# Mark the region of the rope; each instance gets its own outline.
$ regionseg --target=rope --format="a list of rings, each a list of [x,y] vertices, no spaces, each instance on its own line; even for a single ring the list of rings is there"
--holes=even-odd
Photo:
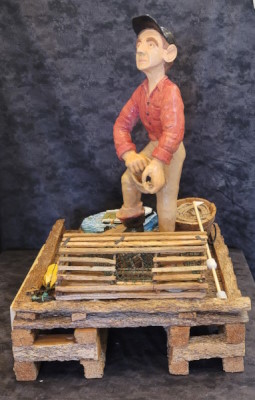
[[[197,220],[195,211],[193,205],[193,203],[187,202],[189,203],[184,203],[178,206],[177,211],[177,217],[178,221],[183,222],[192,222],[197,223]],[[208,205],[204,203],[198,207],[199,209],[200,217],[202,221],[204,221],[209,220],[211,216],[211,212]]]

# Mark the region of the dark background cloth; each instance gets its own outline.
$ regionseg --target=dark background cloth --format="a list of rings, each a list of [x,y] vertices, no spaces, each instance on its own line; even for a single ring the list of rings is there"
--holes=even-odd
[[[255,47],[254,32],[255,14],[251,0],[188,0],[127,1],[121,0],[72,0],[1,0],[0,15],[1,42],[0,79],[1,88],[0,107],[1,155],[0,160],[1,182],[1,248],[40,248],[57,218],[66,218],[66,227],[77,228],[84,217],[106,209],[120,207],[122,202],[120,178],[125,166],[117,159],[112,138],[112,129],[117,115],[134,90],[145,77],[135,67],[135,35],[131,27],[131,17],[148,12],[174,33],[179,51],[177,60],[170,72],[170,78],[180,87],[185,105],[186,126],[185,143],[187,154],[182,177],[179,197],[204,197],[217,205],[217,219],[227,244],[243,250],[251,268],[255,274],[254,254],[255,220],[254,61]],[[138,123],[133,136],[139,150],[148,142],[144,128]],[[146,196],[145,205],[155,204],[154,196]]]

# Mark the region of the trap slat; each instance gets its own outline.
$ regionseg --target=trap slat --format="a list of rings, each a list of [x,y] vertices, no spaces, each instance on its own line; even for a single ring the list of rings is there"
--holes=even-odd
[[[167,240],[161,241],[152,240],[146,241],[147,240],[141,241],[130,241],[124,242],[126,241],[111,241],[107,242],[95,241],[92,242],[88,241],[77,241],[69,242],[63,247],[66,248],[71,249],[75,248],[80,249],[81,245],[87,248],[109,248],[113,247],[116,248],[120,247],[123,248],[130,247],[134,248],[145,247],[152,247],[167,246],[172,247],[185,245],[186,246],[198,246],[204,244],[205,242],[201,240],[185,240],[165,241]]]
[[[169,266],[160,267],[152,268],[152,272],[155,273],[175,272],[180,272],[195,271],[193,272],[200,271],[205,271],[207,270],[207,266],[203,265],[201,266],[197,266],[191,265],[189,266],[179,266],[175,267]]]
[[[204,279],[204,275],[200,274],[160,274],[156,275],[153,275],[153,281],[197,281],[203,279]]]
[[[116,265],[116,260],[108,258],[92,257],[78,257],[80,256],[66,257],[63,256],[59,258],[59,262],[71,262],[75,261],[80,262],[87,262],[93,264],[93,263],[100,264],[98,263],[107,264]]]
[[[98,285],[92,286],[85,285],[69,286],[62,286],[57,288],[58,291],[65,292],[94,292],[98,291],[102,292],[106,291],[107,292],[132,291],[137,290],[135,291],[162,290],[191,290],[208,289],[208,283],[185,282],[185,283],[179,282],[181,283],[166,283],[162,284],[148,283],[144,283],[141,285],[118,285],[118,282],[114,285],[110,285],[102,286],[104,285],[96,286]]]
[[[135,241],[151,241],[155,240],[155,235],[150,236],[145,233],[141,236],[135,235],[130,236],[124,235],[120,235],[112,236],[114,235],[104,236],[91,236],[87,234],[82,234],[78,236],[67,237],[62,240],[61,244],[67,244],[75,242],[107,242],[118,241],[122,242]],[[165,240],[170,241],[183,240],[188,241],[195,240],[199,240],[203,241],[207,239],[207,235],[200,235],[196,234],[192,235],[183,235],[179,234],[174,236],[165,235],[161,235],[157,236],[157,241],[163,241]]]
[[[160,237],[162,236],[173,237],[182,235],[185,236],[207,236],[207,233],[204,231],[186,231],[167,232],[149,231],[138,233],[140,232],[126,232],[116,233],[113,228],[113,230],[107,232],[109,238],[110,237],[115,237],[115,236],[119,238],[123,236],[125,237],[140,236],[138,237],[151,236],[156,236]],[[67,231],[63,234],[63,238],[76,237],[97,237],[100,235],[97,233],[88,233],[76,231]],[[104,239],[105,238],[107,237],[103,235]]]
[[[60,264],[58,267],[58,270],[61,271],[78,271],[91,272],[95,271],[96,272],[113,272],[116,270],[115,267],[99,266],[95,266],[71,265],[64,265]]]
[[[103,276],[105,275],[98,276],[100,275],[94,276],[88,275],[84,275],[78,274],[80,275],[68,274],[59,274],[58,277],[62,282],[62,284],[64,280],[79,281],[114,281],[116,280],[116,276],[113,275],[109,276]]]
[[[93,300],[128,299],[203,299],[206,295],[205,291],[184,292],[176,293],[165,292],[161,292],[155,293],[157,292],[143,292],[139,293],[135,292],[119,293],[91,293],[93,294],[85,293],[78,293],[64,294],[59,297],[58,293],[56,296],[57,299],[66,300]]]
[[[153,258],[154,263],[155,262],[189,262],[194,261],[192,262],[199,261],[206,261],[208,257],[204,256],[185,256],[167,257],[161,257],[157,256]]]
[[[168,246],[148,247],[144,247],[140,246],[142,247],[124,248],[126,247],[98,248],[99,247],[91,248],[82,247],[78,248],[65,248],[61,247],[59,250],[59,255],[68,254],[76,255],[91,254],[89,255],[96,254],[108,254],[115,255],[113,254],[132,253],[163,253],[170,254],[172,253],[197,252],[199,251],[204,253],[205,249],[198,246],[194,247],[190,246],[172,248]],[[205,260],[207,257],[202,258]]]

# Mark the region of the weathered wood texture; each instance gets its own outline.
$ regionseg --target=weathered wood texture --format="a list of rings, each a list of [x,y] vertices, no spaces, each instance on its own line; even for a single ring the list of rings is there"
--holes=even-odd
[[[187,346],[179,348],[178,346],[173,347],[171,355],[172,360],[176,362],[184,360],[189,361],[203,359],[216,358],[237,357],[241,357],[245,355],[245,343],[243,342],[239,344],[229,344],[225,342],[225,338],[223,334],[222,335],[211,335],[205,336],[191,337]]]
[[[177,375],[187,375],[189,372],[189,362],[195,360],[214,358],[222,358],[223,370],[227,372],[240,372],[244,370],[243,358],[245,354],[245,339],[244,324],[234,324],[230,325],[226,324],[224,327],[224,333],[190,337],[190,328],[181,326],[177,327],[171,327],[167,329],[168,341],[168,353],[169,373]]]
[[[48,266],[54,261],[55,261],[56,255],[61,238],[64,231],[64,220],[57,220],[52,229],[45,244],[41,250],[38,256],[33,264],[24,281],[13,302],[11,306],[14,310],[19,302],[26,302],[30,300],[30,294],[28,297],[27,293],[33,289],[40,289],[42,284],[43,278]]]
[[[102,378],[103,376],[106,358],[107,340],[108,333],[106,329],[103,329],[99,331],[98,339],[100,344],[99,356],[98,360],[85,360],[85,359],[80,361],[84,368],[84,374],[87,379]]]
[[[227,343],[231,343],[236,344],[243,342],[245,339],[245,325],[244,323],[240,323],[240,324],[235,323],[233,324],[226,324],[224,327],[224,331],[226,338]]]
[[[244,370],[244,357],[226,357],[228,358],[223,358],[222,363],[223,361],[223,370],[226,372],[232,372],[230,373],[239,372],[243,372]]]
[[[12,331],[12,344],[14,347],[17,346],[29,346],[33,345],[36,336],[35,332],[31,330],[20,329],[16,329]]]
[[[18,381],[32,381],[36,380],[39,372],[40,364],[41,363],[28,362],[24,362],[14,361],[14,367],[13,369],[15,373],[16,379]]]
[[[26,381],[35,380],[38,374],[40,361],[56,361],[78,360],[83,364],[85,371],[85,376],[88,378],[102,377],[105,363],[105,354],[107,342],[107,332],[105,329],[100,333],[98,329],[92,328],[79,329],[74,330],[74,334],[40,334],[38,330],[34,336],[31,331],[19,330],[14,330],[13,337],[14,370],[16,375],[16,379]]]
[[[83,319],[73,321],[71,316],[47,317],[40,319],[36,321],[22,320],[15,319],[14,324],[14,330],[19,329],[45,329],[49,330],[57,328],[83,328],[85,327],[106,328],[140,327],[153,326],[188,326],[213,325],[220,325],[240,323],[245,323],[249,320],[247,312],[238,314],[220,313],[206,313],[206,312],[170,314],[162,313],[147,314],[146,312],[142,313],[130,312],[122,313],[114,313],[106,315],[105,313],[89,314]]]
[[[214,243],[214,249],[215,255],[219,269],[224,285],[224,289],[229,299],[235,298],[241,296],[241,292],[238,288],[236,277],[234,271],[233,265],[231,259],[229,255],[229,251],[227,247],[224,242],[224,240],[219,227],[216,223],[216,239]]]
[[[48,335],[38,335],[38,337],[35,341],[31,346],[13,346],[13,353],[15,361],[28,361],[28,360],[33,362],[38,361],[62,361],[87,359],[98,359],[98,349],[96,345],[92,343],[86,344],[82,344],[76,343],[75,339],[73,335],[60,334],[56,335],[50,334]]]
[[[207,292],[207,297],[200,301],[192,300],[160,299],[142,300],[138,299],[130,300],[122,300],[108,301],[104,300],[94,301],[63,301],[59,300],[45,303],[32,302],[30,296],[27,296],[27,301],[18,302],[18,301],[13,304],[14,311],[32,312],[37,314],[38,316],[59,314],[66,314],[74,312],[78,312],[90,314],[104,313],[105,317],[114,312],[119,312],[123,313],[128,312],[142,312],[152,314],[155,312],[167,313],[174,312],[192,312],[196,311],[207,312],[215,312],[238,313],[244,311],[249,311],[251,308],[251,300],[247,297],[239,297],[222,301],[222,300],[211,296],[211,298]]]
[[[89,297],[85,300],[58,300],[45,303],[32,302],[29,292],[40,285],[47,266],[58,258],[58,250],[64,228],[63,221],[57,221],[27,276],[12,305],[12,310],[17,313],[14,320],[12,337],[15,361],[14,368],[18,380],[35,380],[38,372],[38,362],[44,359],[71,359],[70,354],[81,362],[87,377],[102,377],[105,360],[102,337],[98,334],[98,328],[152,326],[162,326],[168,329],[169,372],[173,374],[189,374],[189,360],[216,357],[223,359],[223,369],[228,372],[242,371],[245,345],[245,324],[248,320],[248,312],[251,307],[250,299],[241,295],[236,282],[233,266],[228,254],[228,250],[217,226],[217,238],[212,247],[212,251],[218,262],[217,273],[223,288],[229,297],[225,300],[217,299],[215,287],[209,271],[204,271],[208,285],[208,291],[203,299],[177,299],[179,293],[164,293],[169,296],[175,295],[175,298],[162,298],[163,292],[154,293],[154,298],[147,299],[135,298],[114,299],[116,293],[110,293],[113,299],[91,301]],[[115,268],[116,260],[113,255],[96,254],[97,263],[93,262],[95,255],[91,254],[79,256],[67,255],[66,263],[87,268],[93,259],[92,267]],[[181,264],[177,261],[175,266],[169,266],[169,257],[186,257],[187,253],[182,255],[170,252],[166,253],[154,253],[154,274],[171,273],[165,268],[180,268]],[[66,341],[57,340],[49,345],[49,339],[40,336],[40,330],[49,330],[48,337],[52,335],[50,331],[55,328],[72,328],[76,332]],[[190,326],[215,325],[222,327],[219,334],[189,338]],[[76,240],[77,231],[64,233],[64,240],[71,235],[72,240]],[[116,233],[109,233],[108,243],[120,237]],[[137,234],[130,234],[125,241],[131,243]],[[182,265],[182,274],[187,274],[186,267]],[[87,339],[82,338],[84,334],[84,329],[87,329]],[[76,296],[76,293],[68,293],[67,296]],[[176,275],[177,271],[171,270],[172,276]],[[178,239],[179,232],[172,236]],[[63,270],[67,266],[62,262]],[[205,266],[196,264],[196,268]],[[85,343],[78,343],[84,339]],[[87,359],[92,356],[96,359]],[[94,273],[103,272],[95,270]],[[162,262],[162,257],[167,258]],[[203,253],[197,253],[203,257]]]

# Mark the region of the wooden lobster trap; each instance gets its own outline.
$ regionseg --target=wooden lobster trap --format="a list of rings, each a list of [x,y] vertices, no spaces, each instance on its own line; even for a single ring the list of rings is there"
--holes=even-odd
[[[106,236],[95,234],[87,234],[80,232],[65,232],[59,249],[58,276],[56,287],[56,298],[66,300],[89,299],[152,298],[203,298],[208,288],[205,275],[206,268],[206,248],[207,234],[203,232],[173,232],[164,233],[160,232],[128,233],[112,233]]]

